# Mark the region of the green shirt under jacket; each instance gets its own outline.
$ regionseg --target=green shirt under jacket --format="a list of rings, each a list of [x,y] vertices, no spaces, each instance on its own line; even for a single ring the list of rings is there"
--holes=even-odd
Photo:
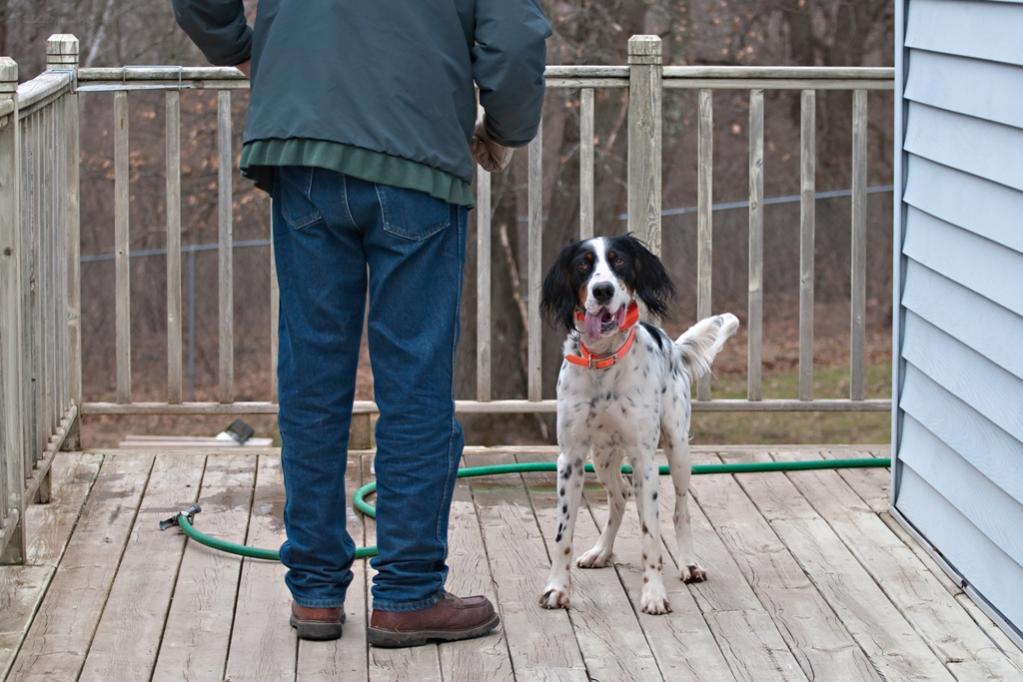
[[[247,26],[242,0],[172,0],[177,21],[214,65],[236,65],[252,59],[252,87],[243,139],[242,171],[264,189],[272,187],[273,166],[288,164],[322,166],[372,181],[424,191],[452,203],[471,205],[474,164],[468,144],[476,119],[476,86],[488,133],[496,142],[513,147],[524,146],[537,134],[544,94],[545,41],[551,29],[535,0],[259,0],[254,27]]]

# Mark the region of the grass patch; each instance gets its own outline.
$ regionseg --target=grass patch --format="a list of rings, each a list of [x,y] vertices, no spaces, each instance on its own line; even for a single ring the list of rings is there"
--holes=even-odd
[[[781,413],[751,412],[747,413],[694,413],[692,430],[693,442],[699,444],[811,444],[888,443],[890,439],[890,413]],[[847,397],[849,389],[849,372],[847,367],[823,367],[814,370],[814,396],[821,399]],[[766,373],[761,384],[764,399],[798,398],[798,369]],[[864,377],[866,397],[887,398],[891,396],[891,368],[888,362],[866,364]],[[746,378],[744,374],[715,376],[713,383],[713,398],[744,398],[746,394]]]

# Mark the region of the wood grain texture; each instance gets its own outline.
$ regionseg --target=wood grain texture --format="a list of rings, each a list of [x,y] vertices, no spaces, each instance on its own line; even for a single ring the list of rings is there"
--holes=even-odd
[[[633,36],[629,41],[629,91],[627,193],[628,231],[644,239],[649,247],[659,255],[661,247],[662,171],[661,167],[662,141],[662,113],[661,40],[655,36]]]
[[[853,92],[852,133],[851,262],[850,287],[851,292],[850,333],[850,400],[861,400],[864,396],[865,328],[866,323],[867,193],[867,93],[861,89]]]
[[[799,305],[799,396],[801,400],[808,401],[813,399],[813,367],[814,309],[815,190],[816,147],[815,142],[815,91],[805,90],[801,92],[800,165],[800,198]]]
[[[199,460],[162,455],[157,456],[128,541],[91,644],[79,679],[100,681],[124,679],[145,679],[151,674],[156,660],[178,573],[186,538],[175,530],[161,533],[157,531],[160,522],[169,516],[168,509],[182,509],[194,503],[199,492],[203,469]]]
[[[787,476],[790,482],[839,537],[907,621],[957,679],[1012,679],[1020,673],[961,607],[935,576],[917,558],[912,551],[842,479],[836,471],[809,471]],[[776,460],[795,459],[791,453],[776,453],[771,456]]]
[[[130,272],[129,195],[130,190],[129,163],[129,139],[128,94],[120,91],[114,95],[114,169],[115,173],[114,192],[115,233],[114,237],[115,255],[115,308],[116,330],[115,336],[117,403],[131,403],[131,339]]]
[[[571,571],[572,585],[570,616],[590,678],[613,680],[646,680],[664,675],[640,625],[640,620],[616,572],[605,570],[584,570],[574,566],[574,558],[593,545],[600,534],[591,518],[589,523],[577,523],[572,557],[551,557],[552,561],[559,560],[573,563]],[[557,521],[557,497],[552,474],[527,478],[527,488],[539,528],[544,537],[548,555],[552,552]],[[607,618],[607,614],[616,614],[613,620]],[[541,582],[536,594],[543,590]]]
[[[664,581],[673,612],[658,616],[632,612],[641,627],[663,678],[674,680],[730,680],[734,677],[709,626],[686,585],[679,580],[677,567],[670,555],[664,557]],[[642,590],[641,529],[631,501],[627,506],[615,544],[614,569],[601,569],[605,574],[614,571],[625,590],[631,605],[639,604]],[[606,490],[601,486],[591,486],[584,493],[586,509],[581,513],[576,530],[576,555],[592,546],[607,522],[608,506]],[[674,533],[666,530],[662,511],[662,533],[665,540]],[[572,568],[578,573],[584,569]]]
[[[700,561],[711,577],[705,582],[689,585],[689,592],[707,624],[735,679],[752,681],[767,680],[802,680],[806,678],[772,618],[746,579],[728,549],[716,533],[699,505],[691,497],[690,506],[695,548]],[[672,516],[674,512],[673,486],[669,478],[661,477],[659,498],[663,542],[677,569],[678,555]]]
[[[594,125],[595,116],[594,105],[594,89],[585,87],[580,90],[580,155],[579,159],[580,185],[580,227],[579,238],[584,240],[594,237],[594,187],[595,183],[594,170],[594,148],[595,144]]]
[[[430,643],[424,646],[400,649],[391,649],[368,647],[368,676],[370,680],[413,680],[425,682],[442,682],[443,676],[440,665],[440,656],[437,644]],[[372,609],[372,582],[376,572],[369,561],[365,562],[368,609]],[[371,520],[365,520],[365,545],[376,545],[376,524]],[[371,460],[364,464],[368,477],[372,475],[369,471],[371,464]]]
[[[817,399],[810,401],[791,399],[775,399],[756,401],[741,399],[716,399],[712,401],[693,401],[692,408],[696,412],[888,412],[891,408],[890,399],[869,399],[858,401],[843,399]],[[159,402],[140,402],[127,405],[107,402],[87,402],[83,404],[83,414],[89,415],[112,414],[183,415],[195,414],[216,415],[277,414],[277,403],[240,401],[229,404],[210,402],[188,402],[177,405]],[[455,409],[457,414],[509,414],[552,413],[556,411],[556,402],[553,398],[537,401],[518,399],[501,399],[485,402],[470,400],[455,400]],[[356,400],[353,409],[355,414],[376,414],[379,410],[374,402]]]
[[[868,658],[774,531],[732,476],[700,476],[694,478],[693,491],[698,502],[765,608],[775,622],[806,676],[812,679],[879,679]],[[696,455],[695,461],[717,461],[704,455]]]
[[[233,199],[232,178],[233,164],[232,143],[231,98],[230,91],[219,91],[217,97],[218,183],[218,258],[219,344],[218,348],[219,376],[219,398],[222,403],[229,403],[234,401],[234,364],[233,247]]]
[[[51,581],[103,460],[101,455],[81,455],[76,453],[59,455],[53,463],[53,490],[50,504],[29,506],[26,511],[25,525],[28,542],[25,565],[0,566],[0,676],[5,678]]]
[[[242,565],[227,660],[226,679],[277,680],[294,679],[297,653],[296,638],[288,624],[291,596],[284,582],[285,568],[281,563],[245,558]],[[263,455],[259,457],[246,543],[257,547],[278,547],[285,538],[282,518],[284,501],[283,479],[279,457]]]
[[[315,682],[330,680],[345,682],[358,679],[366,680],[368,676],[368,659],[366,633],[368,612],[366,559],[357,559],[352,566],[353,578],[345,599],[346,621],[341,639],[325,642],[298,641],[297,680]],[[369,478],[369,457],[349,456],[346,469],[347,529],[358,547],[365,546],[364,518],[351,507],[352,496],[364,480],[364,472]]]
[[[153,680],[223,679],[235,609],[242,559],[234,555],[215,551],[193,542],[187,542],[178,572],[173,598],[164,629],[162,642],[153,672]],[[207,459],[198,500],[203,509],[196,522],[203,531],[225,540],[241,544],[246,543],[257,461],[255,454],[218,454]],[[199,467],[203,458],[194,458],[194,466]]]
[[[176,580],[168,576],[174,557],[160,557],[167,543],[181,547],[183,537],[147,530],[181,506],[175,491],[194,496],[201,475],[199,529],[235,542],[274,547],[280,537],[278,517],[282,491],[276,454],[264,458],[257,484],[255,455],[237,453],[201,455],[160,454],[149,477],[149,455],[58,453],[53,462],[53,503],[28,507],[26,524],[32,538],[27,566],[0,567],[0,673],[13,664],[11,679],[75,679],[84,660],[83,678],[147,679],[147,668],[120,675],[127,663],[152,654],[152,612],[166,612],[153,679],[323,679],[628,679],[780,680],[831,679],[1020,679],[1023,655],[887,512],[888,471],[875,469],[694,477],[693,531],[698,557],[711,576],[707,582],[684,586],[673,573],[672,483],[662,478],[659,499],[672,613],[662,617],[636,615],[638,534],[633,509],[627,509],[616,547],[616,567],[603,570],[572,569],[576,583],[572,611],[545,611],[536,604],[549,564],[544,538],[552,523],[551,474],[514,476],[471,479],[457,488],[452,514],[449,588],[458,593],[484,593],[496,599],[503,620],[500,633],[479,640],[393,651],[365,649],[366,564],[358,561],[346,604],[349,625],[341,641],[298,644],[286,622],[288,597],[277,564],[245,561],[248,576],[241,577],[242,559],[186,542]],[[552,459],[556,448],[467,448],[465,465]],[[580,552],[594,540],[607,514],[602,490],[590,484],[576,539]],[[885,447],[778,448],[769,455],[776,460],[888,455]],[[694,448],[696,461],[767,459],[760,447]],[[346,482],[349,495],[360,482],[360,462],[368,475],[369,455],[351,457]],[[359,543],[375,541],[371,523],[363,540],[362,519],[350,513],[347,525]],[[132,638],[111,650],[108,637],[113,625],[131,625]],[[251,514],[254,529],[269,534],[245,537]],[[230,639],[233,668],[225,671]],[[98,673],[104,660],[113,674]],[[17,661],[11,660],[28,631]]]
[[[166,179],[167,319],[167,399],[169,403],[176,404],[182,402],[182,321],[181,252],[180,115],[180,94],[176,91],[168,91],[165,95]]]
[[[459,596],[482,594],[498,605],[488,553],[480,528],[480,524],[469,486],[464,483],[456,486],[453,498],[448,535],[449,549],[448,556],[449,576],[446,589]],[[440,644],[439,650],[443,679],[465,681],[510,679],[514,677],[511,657],[504,628],[499,628],[495,633],[478,639]]]
[[[537,604],[550,566],[548,555],[521,478],[504,476],[471,479],[470,485],[480,524],[482,538],[487,550],[486,554],[495,583],[494,589],[499,599],[502,628],[507,641],[516,675],[524,679],[551,680],[588,680],[569,613],[565,611],[545,611]],[[476,466],[513,461],[508,455],[472,454],[465,457],[466,465]]]
[[[700,89],[698,97],[698,151],[697,170],[698,202],[697,259],[697,319],[704,319],[712,315],[713,232],[713,214],[712,210],[713,194],[713,95],[710,89]],[[711,397],[710,374],[699,378],[697,385],[697,396],[699,400],[708,401]]]
[[[953,679],[950,673],[885,594],[830,526],[798,491],[785,473],[736,477],[741,486],[789,549],[821,593],[885,679]],[[721,461],[770,461],[768,454],[758,454],[751,457],[724,457]]]
[[[478,166],[476,181],[477,200],[476,215],[477,229],[476,240],[476,282],[477,286],[476,333],[476,399],[480,401],[490,401],[492,393],[492,343],[491,320],[492,314],[491,299],[492,190],[490,173]]]
[[[542,258],[543,206],[543,172],[542,161],[543,139],[543,127],[541,123],[533,140],[528,147],[528,169],[527,188],[528,200],[527,277],[526,281],[527,287],[525,298],[528,307],[527,320],[527,396],[530,401],[542,400],[542,362],[541,321],[539,303],[543,264]]]
[[[17,526],[24,507],[23,490],[25,475],[25,401],[27,373],[23,358],[23,276],[21,183],[22,145],[17,117],[17,97],[18,66],[10,57],[0,57],[0,104],[8,105],[10,113],[5,125],[0,128],[0,428],[0,447],[4,453],[0,460],[0,558],[11,561],[22,559],[26,551],[24,534]]]
[[[153,455],[123,455],[105,460],[77,525],[51,584],[19,652],[11,673],[12,678],[22,680],[76,679],[84,662],[92,635],[98,622],[112,582],[116,574],[124,546],[128,539],[153,461]]]
[[[763,295],[763,268],[764,216],[763,210],[764,188],[764,93],[760,88],[750,91],[749,134],[749,224],[747,341],[748,351],[747,384],[747,400],[758,401],[762,399]]]

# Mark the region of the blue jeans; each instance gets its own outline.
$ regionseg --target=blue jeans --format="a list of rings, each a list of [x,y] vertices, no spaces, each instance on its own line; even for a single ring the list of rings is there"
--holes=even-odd
[[[465,248],[466,210],[418,192],[367,182],[321,168],[280,167],[273,190],[273,236],[280,295],[279,346],[279,419],[286,498],[284,517],[287,539],[281,548],[281,560],[289,569],[285,580],[297,604],[314,607],[340,606],[351,581],[355,544],[346,529],[345,472],[349,431],[367,290],[369,294],[368,337],[379,417],[376,429],[377,543],[379,554],[371,563],[377,571],[372,590],[375,609],[412,610],[432,605],[441,597],[446,576],[448,514],[464,437],[454,415],[453,376]]]

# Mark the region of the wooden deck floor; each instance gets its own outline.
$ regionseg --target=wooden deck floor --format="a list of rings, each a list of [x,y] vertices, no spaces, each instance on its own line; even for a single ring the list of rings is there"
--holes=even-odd
[[[552,477],[545,475],[476,479],[458,484],[452,516],[449,589],[457,593],[484,593],[498,600],[504,624],[499,634],[479,640],[404,650],[367,649],[364,629],[371,567],[359,561],[347,604],[346,635],[336,643],[297,642],[286,622],[289,598],[279,564],[238,559],[186,541],[177,531],[158,532],[158,521],[197,499],[204,507],[196,526],[219,536],[252,545],[277,546],[283,538],[281,472],[276,454],[62,453],[56,458],[53,503],[30,508],[30,565],[0,567],[0,671],[14,680],[289,680],[504,680],[509,679],[688,680],[1023,679],[1023,656],[886,514],[888,473],[882,469],[694,477],[696,542],[710,581],[690,586],[668,579],[674,613],[666,616],[639,615],[639,534],[632,501],[616,547],[617,566],[599,571],[574,570],[573,611],[543,611],[536,603],[546,572],[554,522]],[[727,448],[697,450],[697,461],[851,456],[865,450]],[[607,517],[602,491],[596,484],[586,487],[587,514],[579,521],[577,548],[586,549]],[[554,457],[551,452],[525,450],[469,452],[468,464]],[[350,488],[369,477],[368,458],[353,457],[349,469]],[[359,542],[372,543],[374,527],[352,514],[349,526]],[[665,478],[661,497],[664,528],[670,526],[672,494]],[[666,545],[673,558],[675,543],[668,532]]]

